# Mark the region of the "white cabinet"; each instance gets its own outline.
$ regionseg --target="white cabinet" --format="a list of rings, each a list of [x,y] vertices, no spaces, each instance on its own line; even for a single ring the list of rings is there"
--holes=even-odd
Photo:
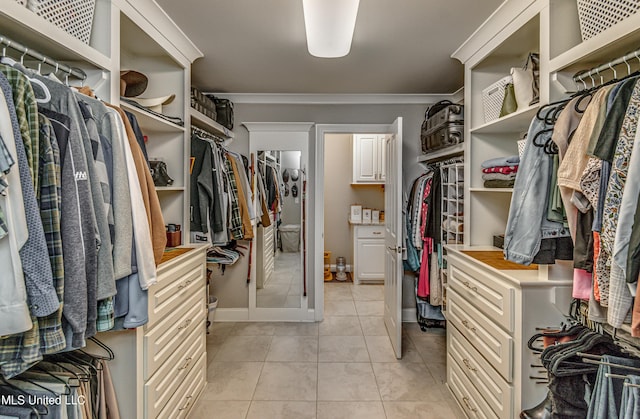
[[[112,348],[116,355],[110,366],[117,393],[121,418],[185,418],[206,385],[206,321],[207,317],[205,264],[207,246],[194,245],[192,249],[158,266],[158,282],[148,290],[148,307],[149,321],[145,326],[135,329],[100,334],[99,338]]]
[[[386,174],[385,171],[385,134],[354,134],[352,142],[353,146],[353,183],[384,183]]]
[[[257,259],[256,261],[257,265],[256,288],[261,289],[265,287],[273,274],[275,262],[275,221],[272,213],[270,213],[271,225],[267,227],[259,226],[257,229]]]
[[[383,225],[352,225],[353,255],[353,267],[352,271],[354,283],[358,284],[363,281],[368,281],[380,282],[384,281],[385,271],[385,237]]]
[[[558,280],[548,280],[536,270],[498,270],[465,253],[479,247],[447,246],[448,263],[447,348],[447,377],[450,390],[468,416],[506,419],[518,417],[521,410],[537,405],[546,396],[547,388],[528,377],[540,376],[539,369],[531,366],[539,363],[538,357],[527,348],[527,341],[536,332],[535,328],[559,324],[565,317],[561,310],[567,310],[571,300],[572,281]]]

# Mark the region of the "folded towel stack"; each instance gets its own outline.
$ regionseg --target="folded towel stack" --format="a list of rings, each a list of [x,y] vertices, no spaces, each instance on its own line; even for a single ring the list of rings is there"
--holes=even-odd
[[[519,156],[515,155],[515,156],[502,157],[490,159],[485,161],[481,164],[483,173],[482,178],[483,179],[485,188],[512,188],[515,182],[515,178],[518,170],[519,162]]]

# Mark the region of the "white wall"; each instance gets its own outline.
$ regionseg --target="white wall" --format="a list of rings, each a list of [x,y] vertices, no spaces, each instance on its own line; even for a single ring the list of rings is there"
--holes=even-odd
[[[415,161],[420,152],[420,129],[425,110],[429,104],[419,105],[412,104],[402,105],[395,104],[357,105],[334,104],[330,105],[284,105],[235,103],[235,139],[229,148],[248,156],[249,152],[248,131],[241,125],[243,121],[254,122],[313,122],[323,124],[390,124],[399,116],[403,117],[403,182],[406,191],[412,180],[422,172],[422,167]],[[219,299],[219,308],[246,308],[248,304],[248,288],[246,282],[247,258],[243,257],[232,270],[227,271],[224,277],[214,280],[212,291]],[[413,295],[413,281],[409,278],[405,278],[404,307],[416,307]],[[310,178],[308,183],[309,203],[309,222],[312,223],[315,218],[313,197],[314,179]],[[314,173],[315,147],[314,128],[310,134],[309,173]],[[314,293],[312,276],[309,276],[308,292],[311,306],[313,301]],[[324,249],[313,249],[314,237],[309,235],[309,254]],[[313,258],[309,257],[309,272],[313,272]]]
[[[351,184],[353,175],[352,171],[353,155],[351,139],[352,134],[326,134],[325,139],[325,178],[324,189],[325,195],[324,212],[325,227],[324,236],[324,250],[332,252],[332,264],[339,255],[346,258],[348,264],[352,264],[352,244],[348,222],[351,204],[360,204],[364,207],[369,208],[384,209],[384,190],[382,185],[352,186]]]

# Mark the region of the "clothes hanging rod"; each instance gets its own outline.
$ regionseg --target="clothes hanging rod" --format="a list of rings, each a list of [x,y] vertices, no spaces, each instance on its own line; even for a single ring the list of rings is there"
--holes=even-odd
[[[578,81],[583,82],[585,78],[592,78],[592,76],[597,75],[607,70],[610,70],[614,72],[614,78],[616,74],[614,67],[621,64],[625,64],[629,67],[629,60],[638,59],[636,60],[640,61],[640,49],[638,49],[614,60],[587,71],[584,71],[575,75],[573,78],[574,82]]]
[[[44,55],[17,42],[3,35],[0,35],[0,44],[4,45],[2,55],[5,55],[5,48],[11,48],[23,54],[31,57],[43,64],[45,64],[55,68],[55,72],[61,71],[84,81],[87,77],[86,73],[80,69],[71,67],[60,63],[52,58]]]
[[[223,142],[226,140],[225,139],[210,132],[205,130],[198,127],[192,126],[191,129],[192,133],[198,134],[209,138],[219,142]]]

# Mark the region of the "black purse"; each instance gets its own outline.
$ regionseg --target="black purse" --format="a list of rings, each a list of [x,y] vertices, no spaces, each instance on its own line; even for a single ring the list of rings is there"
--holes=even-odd
[[[173,184],[174,180],[168,175],[167,166],[165,162],[156,160],[149,161],[152,178],[155,186],[160,187],[169,186]]]

